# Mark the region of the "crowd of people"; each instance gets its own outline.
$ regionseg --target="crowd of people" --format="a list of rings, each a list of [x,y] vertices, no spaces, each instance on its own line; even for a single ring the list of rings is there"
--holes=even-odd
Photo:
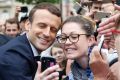
[[[53,4],[49,3],[44,3],[36,4],[31,10],[29,14],[29,16],[22,17],[19,22],[18,18],[20,9],[18,6],[16,9],[15,17],[13,18],[7,19],[5,23],[1,22],[0,23],[0,80],[120,80],[120,72],[119,68],[120,64],[119,62],[120,58],[120,34],[119,36],[120,30],[120,6],[116,4],[112,1],[108,3],[104,3],[100,1],[94,1],[90,4],[92,5],[82,4],[83,9],[84,8],[89,10],[84,14],[79,14],[80,10],[76,12],[77,13],[72,12],[71,16],[66,19],[66,20],[62,22],[62,19],[61,10]],[[51,47],[49,54],[56,60],[56,64],[51,66],[42,72],[42,68],[40,67],[46,64],[41,64],[41,60],[40,58],[41,52],[45,51],[45,50],[50,47]],[[100,38],[103,34],[105,38],[101,51],[98,45],[100,41]],[[100,18],[102,17],[96,14],[100,12],[102,16],[102,13],[111,13],[109,14],[111,15]],[[57,33],[60,29],[62,31],[61,32],[58,36]],[[112,58],[107,57],[112,54]]]

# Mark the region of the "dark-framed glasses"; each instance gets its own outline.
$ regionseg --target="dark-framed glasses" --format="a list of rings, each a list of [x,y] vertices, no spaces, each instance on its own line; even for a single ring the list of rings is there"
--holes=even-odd
[[[62,34],[58,36],[57,37],[57,41],[62,44],[66,43],[66,42],[68,38],[70,42],[75,43],[79,41],[79,37],[82,35],[88,35],[86,34],[70,34],[68,37],[66,34]]]

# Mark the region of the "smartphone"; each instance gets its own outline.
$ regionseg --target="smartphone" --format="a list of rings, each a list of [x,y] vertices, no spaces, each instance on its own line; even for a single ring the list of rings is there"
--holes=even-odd
[[[20,12],[24,12],[22,13],[28,12],[28,10],[27,6],[23,6],[22,5],[21,10]]]
[[[41,69],[42,72],[48,68],[55,65],[56,63],[56,62],[55,58],[51,57],[42,57],[41,60],[41,66],[42,64]]]
[[[82,15],[86,13],[87,11],[77,2],[75,2],[73,8],[74,10],[75,8],[76,13]]]
[[[101,48],[103,47],[104,39],[104,35],[102,35],[100,39],[98,44],[98,48],[101,54]]]
[[[100,12],[96,12],[94,15],[94,19],[97,20],[102,20],[102,18],[106,18],[110,17],[111,13]]]

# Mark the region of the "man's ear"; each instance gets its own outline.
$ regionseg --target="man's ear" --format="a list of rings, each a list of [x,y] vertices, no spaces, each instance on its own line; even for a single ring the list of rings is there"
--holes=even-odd
[[[88,45],[91,46],[96,43],[95,37],[96,36],[92,35],[88,38]]]
[[[31,26],[31,22],[27,19],[25,23],[25,28],[28,32],[30,30]]]

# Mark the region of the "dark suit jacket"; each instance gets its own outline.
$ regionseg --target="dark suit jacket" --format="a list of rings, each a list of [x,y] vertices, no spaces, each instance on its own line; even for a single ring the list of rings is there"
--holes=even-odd
[[[37,67],[37,64],[34,58],[33,52],[26,36],[27,35],[24,35],[20,36],[12,40],[6,44],[1,47],[0,50],[0,80],[33,80]]]
[[[13,38],[2,34],[0,34],[0,46],[1,46],[5,44]]]

